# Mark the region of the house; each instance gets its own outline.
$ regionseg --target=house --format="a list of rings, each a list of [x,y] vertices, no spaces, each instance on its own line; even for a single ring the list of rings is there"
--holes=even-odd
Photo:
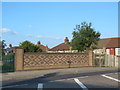
[[[4,54],[7,55],[9,53],[13,53],[13,48],[14,47],[10,48],[3,49]]]
[[[120,37],[115,37],[117,38],[107,38],[101,39],[98,41],[98,45],[97,46],[99,49],[94,50],[95,53],[106,53],[112,55],[118,55],[116,56],[120,55]],[[119,52],[119,53],[118,54],[118,52]]]
[[[21,47],[17,46],[12,47],[12,44],[9,44],[9,47],[5,49],[3,49],[3,51],[5,54],[6,55],[10,53],[15,53],[15,49],[19,48]],[[48,46],[45,46],[40,43],[40,41],[38,41],[37,44],[37,46],[40,46],[40,48],[43,52],[47,52],[45,51],[49,50]]]
[[[65,37],[64,42],[48,50],[50,51],[47,52],[54,52],[52,53],[56,52],[60,53],[65,52],[71,52],[72,51],[72,47],[69,45],[69,41],[68,37]]]
[[[42,51],[45,52],[49,50],[48,46],[46,45],[47,46],[42,45],[40,41],[38,41],[37,43],[37,47],[38,45]]]
[[[12,44],[9,44],[9,47],[5,49],[3,49],[4,54],[6,55],[10,53],[15,53],[15,49],[20,48],[21,47],[16,46],[12,47]]]
[[[13,53],[13,49],[14,49],[12,46],[12,44],[9,44],[9,47],[5,49],[3,49],[3,53],[6,55],[9,53]]]

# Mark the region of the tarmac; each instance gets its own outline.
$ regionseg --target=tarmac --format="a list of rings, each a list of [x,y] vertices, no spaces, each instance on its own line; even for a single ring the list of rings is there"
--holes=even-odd
[[[63,75],[67,74],[65,75],[69,74],[84,73],[92,72],[107,71],[118,70],[118,68],[108,67],[84,67],[80,68],[71,68],[61,69],[57,69],[43,70],[39,70],[25,71],[12,72],[8,73],[0,73],[0,79],[1,81],[16,80],[20,80],[31,79],[44,76],[44,75],[52,73],[58,73],[55,75]]]

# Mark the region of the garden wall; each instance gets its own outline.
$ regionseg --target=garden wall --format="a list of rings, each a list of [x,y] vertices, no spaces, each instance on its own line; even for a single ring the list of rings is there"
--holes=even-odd
[[[55,68],[53,69],[59,68],[63,68],[78,67],[86,67],[93,66],[93,55],[92,51],[90,51],[87,53],[26,53],[22,52],[25,51],[21,48],[19,48],[15,50],[15,71],[27,70],[31,70],[46,69],[50,69]]]

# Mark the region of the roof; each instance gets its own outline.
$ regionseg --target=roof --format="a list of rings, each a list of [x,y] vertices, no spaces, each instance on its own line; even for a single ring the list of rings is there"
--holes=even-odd
[[[4,54],[6,52],[7,53],[8,52],[12,52],[13,50],[13,48],[5,48],[7,49],[3,49]]]
[[[42,45],[40,45],[40,49],[43,51],[46,51],[46,46]]]
[[[116,38],[110,38],[100,39],[98,42],[98,48],[104,48],[102,47],[109,48],[116,48],[120,47],[120,37]]]
[[[100,48],[106,47],[108,43],[110,40],[111,39],[100,39],[98,42],[98,43],[97,47]]]
[[[15,49],[23,49],[23,47],[15,46],[11,48]]]
[[[40,44],[36,46],[40,46],[40,48],[42,51],[46,51],[47,47],[41,44]],[[49,48],[48,49],[49,51]]]
[[[70,45],[66,43],[62,43],[48,50],[51,51],[59,51],[70,50]]]
[[[16,49],[22,49],[22,47],[14,46],[16,47],[14,47],[3,49],[3,52],[10,53],[8,52],[13,52],[15,48]]]

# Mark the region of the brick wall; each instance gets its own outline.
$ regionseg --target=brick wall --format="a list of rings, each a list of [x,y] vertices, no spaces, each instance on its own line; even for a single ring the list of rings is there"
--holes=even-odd
[[[23,53],[23,52],[22,50],[18,52],[18,50],[16,50],[16,55],[17,59],[16,60],[16,64],[14,65],[17,65],[21,68],[16,69],[16,71],[23,70],[33,70],[44,69],[59,68],[64,68],[77,67],[81,67],[92,66],[93,61],[92,58],[93,60],[92,56],[92,52],[86,53]],[[21,57],[19,56],[23,56],[22,59],[24,60],[22,60],[18,62],[19,58]],[[24,54],[22,55],[19,54],[22,53]]]

